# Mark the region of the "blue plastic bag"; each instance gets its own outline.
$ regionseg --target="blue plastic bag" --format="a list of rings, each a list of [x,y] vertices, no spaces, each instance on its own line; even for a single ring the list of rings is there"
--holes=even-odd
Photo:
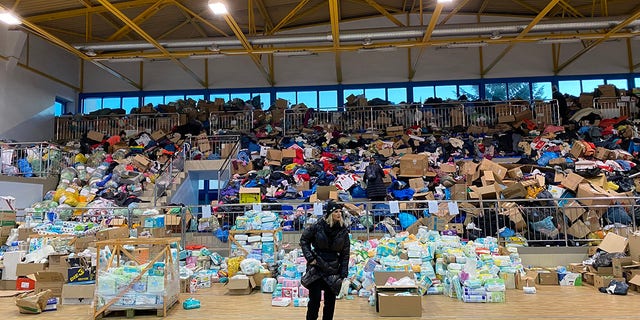
[[[402,229],[406,229],[407,228],[417,221],[417,219],[414,215],[407,213],[402,212],[398,214],[398,218],[400,222]]]
[[[196,309],[200,308],[201,305],[199,300],[192,298],[187,298],[183,303],[183,308],[186,310]]]

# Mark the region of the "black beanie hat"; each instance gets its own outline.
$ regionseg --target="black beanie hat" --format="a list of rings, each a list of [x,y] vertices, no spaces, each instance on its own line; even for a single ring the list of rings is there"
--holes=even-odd
[[[324,216],[326,217],[334,211],[338,209],[342,209],[343,207],[343,205],[335,202],[333,201],[328,201],[325,207]]]

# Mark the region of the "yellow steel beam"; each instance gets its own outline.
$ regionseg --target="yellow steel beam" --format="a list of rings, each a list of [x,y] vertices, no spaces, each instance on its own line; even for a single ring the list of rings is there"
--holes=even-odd
[[[484,0],[481,5],[480,10],[479,8],[478,14],[482,14],[487,7],[489,3],[489,0]]]
[[[400,27],[404,27],[406,26],[391,14],[384,8],[374,0],[366,0],[367,4],[368,4],[379,12],[392,22],[398,26]]]
[[[275,85],[275,83],[265,69],[260,58],[252,51],[254,50],[252,46],[235,20],[229,13],[224,14],[224,18],[227,23],[240,42],[262,74],[271,86]]]
[[[106,15],[105,12],[101,12],[97,13],[99,17],[103,19],[105,22],[113,27],[117,30],[120,28],[120,25],[115,22],[112,18],[112,17]],[[85,37],[85,39],[91,38],[92,13],[87,11],[86,16],[87,24],[86,29],[87,29]],[[89,8],[93,8],[93,5],[90,0],[79,0],[79,2],[83,4],[85,7]],[[127,38],[131,39],[128,35]]]
[[[513,2],[530,11],[536,14],[537,14],[541,11],[540,10],[520,0],[510,0]]]
[[[253,7],[253,0],[248,0],[247,8],[248,14],[249,29],[249,33],[250,35],[254,35],[257,33],[256,29],[256,25],[254,12]]]
[[[399,13],[403,11],[399,9],[394,7],[379,5],[379,6],[387,11],[392,12]],[[368,0],[346,0],[354,3],[362,4],[366,5],[369,5]]]
[[[279,30],[287,24],[309,1],[310,0],[301,0],[295,8],[294,8],[281,20],[278,23],[273,29],[269,30],[268,34],[271,35],[278,31]],[[250,2],[253,0],[249,0]]]
[[[601,0],[602,11],[602,15],[606,16],[610,15],[608,13],[608,9],[607,0]]]
[[[331,28],[332,32],[333,48],[337,50],[340,48],[339,31],[339,24],[340,16],[339,5],[338,0],[329,0],[329,5]],[[336,77],[338,83],[342,83],[341,53],[336,51],[335,55]]]
[[[31,22],[23,19],[22,21],[24,26],[25,26],[41,36],[45,39],[59,46],[84,60],[89,62],[119,79],[123,80],[132,86],[142,91],[142,86],[138,84],[124,75],[105,65],[96,61],[94,61],[89,57],[72,46],[58,38]]]
[[[42,14],[30,16],[25,17],[25,20],[32,22],[39,22],[63,19],[71,18],[81,16],[83,16],[88,13],[104,13],[109,11],[101,6],[92,6],[90,7],[77,9],[67,10],[57,12]],[[126,9],[133,8],[155,3],[158,0],[135,0],[131,1],[127,1],[115,3],[113,4],[116,8],[121,9]]]
[[[271,83],[275,83],[275,73],[274,58],[273,54],[269,54],[267,55],[268,61],[269,75],[270,79],[269,77]]]
[[[640,18],[640,8],[636,8],[633,14],[619,24],[614,27],[601,37],[597,39],[581,50],[558,67],[558,72],[560,72],[572,63],[583,55],[591,50],[611,37],[616,33],[626,27],[627,25]]]
[[[226,37],[229,37],[230,35],[207,20],[205,19],[200,15],[194,12],[179,2],[174,0],[171,1],[174,5],[190,15],[194,18],[200,21],[200,22]]]
[[[537,25],[547,14],[560,0],[551,0],[544,9],[542,9],[534,19],[517,35],[515,39],[518,40],[526,36],[536,24]],[[483,70],[482,75],[485,75],[497,65],[506,54],[511,51],[511,49],[516,45],[513,43],[511,43],[503,50],[485,70]]]
[[[563,7],[565,7],[568,11],[572,12],[573,15],[577,17],[585,17],[584,15],[573,6],[569,4],[566,0],[561,0],[560,3]]]
[[[63,29],[46,26],[41,26],[42,29],[52,31],[52,32],[66,34],[72,36],[77,37],[80,39],[85,39],[86,34],[84,33],[80,33],[67,30]],[[103,41],[105,40],[104,38],[92,37],[93,40]]]
[[[273,21],[270,16],[266,7],[263,0],[256,0],[257,6],[258,4],[258,9],[261,14],[262,15],[265,22],[266,27],[270,30],[274,27]]]
[[[433,32],[438,21],[440,15],[444,6],[442,3],[438,3],[436,6],[434,11],[430,19],[429,24],[426,30],[422,40],[422,44],[427,44],[430,40]],[[416,72],[417,66],[425,50],[425,46],[421,46],[419,51],[416,57],[416,61],[414,62],[413,66],[409,75],[409,79],[412,80],[414,77]]]
[[[298,20],[307,16],[310,14],[314,13],[314,12],[328,4],[328,0],[326,0],[319,3],[304,11],[290,19],[289,24],[293,23]]]
[[[21,1],[22,0],[16,0],[11,8],[11,11],[15,12]]]
[[[115,16],[131,28],[135,32],[148,42],[156,47],[164,56],[168,57],[182,69],[204,87],[206,87],[206,83],[196,74],[182,62],[176,58],[172,56],[170,52],[161,45],[152,37],[148,34],[123,13],[114,6],[107,0],[96,0],[111,12]]]
[[[184,21],[183,21],[177,25],[166,31],[164,33],[157,37],[158,39],[162,39],[168,36],[174,32],[178,30],[191,22],[192,19],[190,18]]]
[[[450,12],[445,17],[439,24],[442,25],[446,24],[449,20],[461,10],[470,0],[463,0]]]
[[[81,92],[81,88],[65,81],[48,74],[44,72],[29,66],[26,64],[19,62],[18,61],[17,65],[25,69],[34,73],[42,76],[48,79],[68,87],[76,91]],[[0,59],[7,61],[9,60],[9,57],[4,56],[0,54]]]
[[[594,1],[590,4],[581,5],[575,6],[574,7],[577,11],[588,10],[588,9],[592,10],[592,14],[594,9],[595,11],[596,1],[597,0],[592,0]],[[609,5],[620,4],[628,4],[629,2],[629,0],[609,0],[608,3]]]
[[[189,14],[181,10],[187,20],[200,35],[204,38],[208,37],[208,36],[204,29],[198,24],[196,20],[192,18]]]
[[[419,21],[421,26],[425,25],[424,24],[424,9],[423,2],[422,0],[418,0],[419,2]],[[484,0],[486,1],[488,0]]]
[[[131,20],[138,25],[151,17],[157,13],[163,7],[169,3],[163,0],[160,0],[153,4],[137,16]],[[132,30],[130,28],[127,24],[118,30],[109,37],[108,36],[107,41],[115,41],[121,38]]]

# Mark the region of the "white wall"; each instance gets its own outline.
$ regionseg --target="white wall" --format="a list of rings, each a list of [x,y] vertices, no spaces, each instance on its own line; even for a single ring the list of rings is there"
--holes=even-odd
[[[416,72],[413,81],[481,79],[480,49],[476,48],[448,49],[427,47],[416,64],[418,48],[412,49],[412,66],[416,65]],[[409,67],[407,48],[391,52],[359,54],[355,52],[342,53],[342,64],[343,84],[398,82],[408,82]],[[295,57],[275,57],[275,86],[305,86],[337,84],[335,62],[335,54],[324,53],[315,56]],[[527,44],[518,44],[486,74],[484,78],[495,78],[541,76],[554,76],[551,45]],[[230,88],[269,87],[268,83],[248,56],[236,56],[209,60],[209,88]],[[608,41],[581,57],[562,71],[560,75],[629,73],[626,41]],[[145,62],[143,90],[202,89],[198,84],[172,62]],[[86,67],[85,72],[85,92],[135,91],[132,87],[95,67]],[[364,20],[341,23],[341,30],[364,28],[394,26],[386,17]],[[506,45],[491,45],[484,48],[482,62],[485,69],[503,51]],[[122,64],[112,65],[134,80],[139,80],[139,63]],[[563,44],[561,51],[561,64],[582,48],[582,44]],[[330,26],[318,26],[313,28],[291,30],[286,33],[330,32]],[[446,24],[465,23],[476,23],[476,16],[455,16]],[[184,60],[194,72],[200,75],[204,74],[204,62]],[[482,17],[482,22],[517,21],[526,21],[526,18]],[[634,63],[640,62],[640,41],[632,41]],[[411,25],[418,25],[418,17],[414,15],[410,17]],[[398,19],[404,23],[408,19],[400,14]],[[429,21],[428,14],[423,21],[426,25]]]
[[[11,139],[22,141],[32,141],[51,140],[53,136],[53,120],[54,110],[52,106],[57,96],[73,102],[77,97],[77,92],[72,88],[2,59],[0,59],[0,138]],[[3,24],[0,28],[0,55],[7,57],[18,57],[21,64],[28,64],[32,68],[74,86],[79,86],[79,66],[78,61],[75,57],[35,36],[29,36],[27,40],[29,49],[27,60],[26,44],[16,41],[18,31],[9,31]]]

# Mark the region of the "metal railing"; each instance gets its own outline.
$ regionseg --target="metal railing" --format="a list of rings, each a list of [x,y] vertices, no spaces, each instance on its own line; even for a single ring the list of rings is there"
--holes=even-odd
[[[107,115],[103,116],[85,115],[63,116],[55,117],[55,141],[79,140],[87,131],[94,130],[109,136],[118,135],[120,131],[129,131],[130,135],[147,130],[153,131],[162,130],[169,133],[174,127],[180,125],[180,115],[176,113],[156,113],[152,114]]]
[[[595,98],[593,101],[593,107],[598,110],[601,110],[603,118],[628,117],[630,118],[635,116],[637,114],[637,110],[632,110],[631,102],[627,101],[614,97],[603,97],[599,98]]]
[[[203,154],[208,153],[216,155],[216,158],[221,159],[226,159],[233,154],[234,147],[240,140],[240,135],[215,135],[207,136],[201,135],[203,136],[191,136],[186,140],[190,147],[190,151],[195,151],[196,149]],[[194,152],[187,152],[187,159],[194,160],[196,153]],[[237,154],[237,147],[235,150],[235,154]]]
[[[250,132],[253,127],[253,114],[252,110],[243,110],[245,111],[210,112],[210,132],[215,132],[220,130],[238,132]]]
[[[159,198],[163,196],[170,186],[172,186],[180,173],[184,172],[185,161],[187,157],[188,144],[183,144],[183,146],[176,151],[160,169],[156,178],[153,189],[153,203],[155,207]]]
[[[43,177],[60,174],[60,170],[73,164],[73,158],[76,153],[64,151],[60,146],[47,142],[26,142],[6,143],[4,142],[0,144],[0,150],[2,167],[1,174],[11,176],[34,177]]]

